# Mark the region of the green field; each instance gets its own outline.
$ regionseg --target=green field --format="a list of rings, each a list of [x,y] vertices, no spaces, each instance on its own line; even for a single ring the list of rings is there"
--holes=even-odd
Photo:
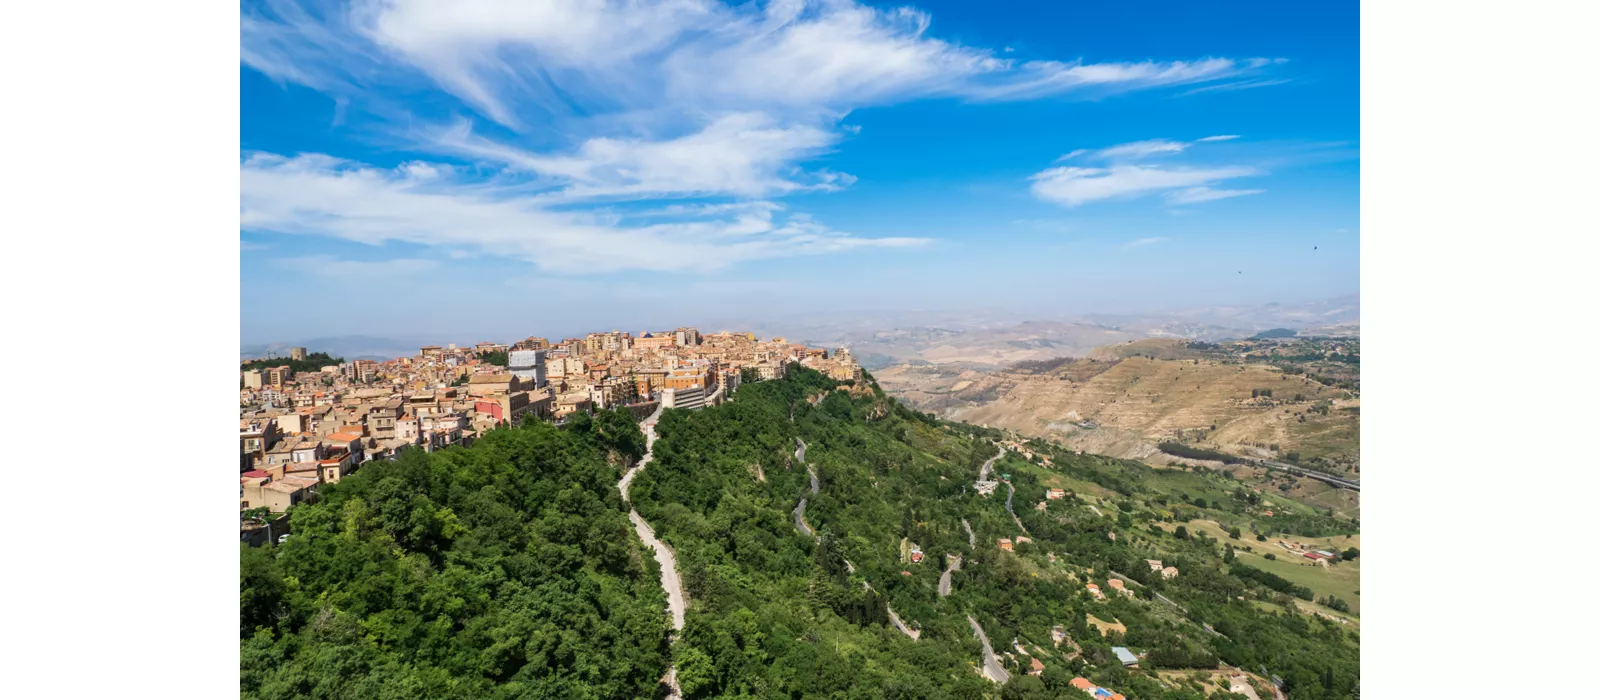
[[[1232,541],[1224,530],[1211,521],[1194,520],[1187,523],[1190,532],[1202,532],[1223,542],[1235,544],[1235,553],[1241,563],[1275,574],[1295,583],[1310,588],[1317,596],[1334,595],[1349,602],[1352,611],[1347,616],[1354,618],[1359,617],[1360,599],[1357,592],[1360,588],[1360,558],[1325,568],[1276,545],[1276,537],[1264,543],[1248,538]],[[1331,551],[1360,546],[1360,535],[1323,538],[1311,538],[1295,537],[1290,540]],[[1276,560],[1267,560],[1262,555],[1269,552],[1276,555]],[[1243,551],[1242,546],[1251,546],[1254,551]]]

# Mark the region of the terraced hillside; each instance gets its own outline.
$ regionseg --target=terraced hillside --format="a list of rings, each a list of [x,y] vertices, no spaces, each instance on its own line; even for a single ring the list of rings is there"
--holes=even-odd
[[[1099,454],[1165,463],[1175,460],[1155,447],[1162,440],[1177,440],[1234,454],[1301,461],[1333,473],[1359,475],[1359,392],[1290,372],[1252,357],[1240,361],[1211,350],[1195,350],[1184,340],[1148,340],[1103,348],[1087,358],[1027,363],[995,372],[933,366],[901,365],[878,371],[875,377],[887,391],[918,408],[948,419],[1012,430],[1026,436],[1054,438],[1074,448]]]

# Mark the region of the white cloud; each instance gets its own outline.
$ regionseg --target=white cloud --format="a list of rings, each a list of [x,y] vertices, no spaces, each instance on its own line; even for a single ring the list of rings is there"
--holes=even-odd
[[[1292,81],[1286,79],[1274,79],[1270,80],[1245,80],[1197,87],[1183,92],[1180,96],[1186,96],[1216,91],[1232,91],[1267,87],[1285,84]]]
[[[1128,242],[1121,247],[1125,249],[1131,249],[1143,247],[1169,241],[1171,239],[1167,237],[1147,237]]]
[[[1045,170],[1031,177],[1033,193],[1040,198],[1068,206],[1076,206],[1093,201],[1122,198],[1130,198],[1161,191],[1197,187],[1223,180],[1257,174],[1255,170],[1245,167],[1229,167],[1198,169],[1171,169],[1130,165],[1119,165],[1106,168],[1058,167]]]
[[[1246,190],[1215,189],[1209,186],[1225,180],[1263,174],[1258,167],[1235,165],[1220,165],[1200,167],[1140,164],[1136,162],[1158,156],[1173,156],[1184,153],[1197,144],[1220,142],[1239,138],[1236,134],[1203,137],[1192,142],[1155,139],[1126,143],[1095,150],[1078,149],[1058,158],[1056,163],[1075,158],[1087,161],[1102,161],[1101,167],[1052,167],[1031,176],[1031,191],[1039,198],[1072,207],[1099,200],[1129,199],[1164,191],[1167,203],[1173,205],[1190,204],[1264,192],[1258,189]]]
[[[1246,195],[1260,194],[1266,191],[1262,189],[1216,189],[1202,186],[1189,188],[1169,193],[1166,197],[1167,203],[1176,205],[1192,204]]]
[[[823,171],[804,173],[789,164],[826,152],[840,139],[835,133],[808,126],[781,126],[759,112],[723,115],[698,132],[671,140],[597,138],[588,140],[571,154],[557,155],[530,152],[475,135],[465,121],[434,136],[433,147],[449,153],[494,161],[513,169],[550,177],[563,184],[563,194],[574,197],[638,197],[703,195],[768,196],[808,189],[834,190],[854,182],[853,175]]]
[[[1176,142],[1164,139],[1153,139],[1114,146],[1095,152],[1098,157],[1108,160],[1131,160],[1156,155],[1180,153],[1186,149],[1190,144],[1182,142]]]
[[[1274,59],[1207,57],[1193,60],[1101,62],[1014,59],[1007,50],[964,45],[930,36],[931,16],[911,8],[878,9],[849,0],[774,0],[763,3],[679,0],[264,0],[241,11],[241,62],[279,81],[303,84],[332,96],[346,125],[377,119],[404,145],[477,162],[478,171],[419,161],[388,171],[316,155],[252,157],[242,167],[243,226],[288,233],[321,234],[371,242],[403,240],[524,259],[551,270],[712,268],[741,260],[919,242],[913,238],[863,239],[841,234],[777,211],[703,212],[672,221],[623,226],[640,215],[606,209],[611,202],[711,197],[747,201],[849,187],[854,176],[806,165],[837,148],[858,129],[840,123],[853,109],[930,98],[993,102],[1065,96],[1100,97],[1125,91],[1259,79]],[[407,110],[406,99],[433,88],[449,94],[493,124],[433,123]],[[1036,191],[1078,191],[1116,184],[1120,176],[1100,183],[1036,184]],[[1162,141],[1127,159],[1178,153],[1187,143]]]
[[[306,256],[274,259],[272,263],[276,266],[303,274],[353,281],[366,281],[403,278],[435,269],[438,264],[435,260],[409,258],[372,261],[340,260],[328,255]]]
[[[359,0],[350,9],[329,0],[270,0],[242,16],[241,61],[278,79],[336,92],[405,84],[419,73],[497,123],[525,127],[539,115],[650,113],[661,119],[663,109],[702,113],[762,111],[791,116],[837,115],[857,107],[930,96],[993,100],[1029,99],[1075,92],[1095,93],[1194,84],[1253,75],[1275,63],[1269,59],[1204,58],[1199,60],[1096,63],[1001,58],[1007,51],[956,44],[927,35],[932,17],[912,8],[877,9],[848,0],[776,0],[765,3],[732,4],[708,0]]]
[[[453,251],[480,252],[523,260],[545,271],[574,274],[631,270],[678,271],[715,270],[742,261],[877,248],[918,246],[928,240],[914,237],[863,238],[837,232],[800,215],[778,217],[776,206],[704,211],[698,218],[691,208],[681,210],[687,220],[628,227],[618,224],[625,217],[601,211],[553,209],[538,195],[517,194],[456,181],[453,177],[419,176],[417,167],[381,169],[317,154],[289,157],[257,153],[247,158],[241,166],[241,230],[257,232],[324,235],[372,245],[401,241]]]

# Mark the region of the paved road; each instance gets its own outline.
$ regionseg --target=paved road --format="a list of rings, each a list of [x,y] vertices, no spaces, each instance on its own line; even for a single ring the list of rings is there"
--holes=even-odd
[[[663,410],[659,405],[656,410],[640,424],[646,435],[647,451],[639,463],[626,471],[619,481],[618,487],[624,502],[630,505],[629,518],[633,525],[637,536],[651,547],[661,569],[661,584],[668,597],[668,606],[674,632],[681,632],[685,622],[686,600],[673,551],[655,536],[653,529],[631,505],[629,488],[633,479],[653,458],[653,446],[657,439],[654,427]],[[681,697],[681,690],[677,682],[675,666],[670,666],[661,680],[671,689],[668,700],[676,700]],[[676,633],[672,641],[676,642]]]
[[[802,498],[797,507],[793,512],[794,516],[795,525],[801,532],[809,537],[817,537],[811,529],[804,521],[804,513],[807,502],[807,498]]]
[[[1360,491],[1360,481],[1353,481],[1321,472],[1307,469],[1290,464],[1268,460],[1245,458],[1259,466],[1266,466],[1322,481],[1338,487]]]
[[[814,495],[819,492],[819,483],[816,471],[808,465],[807,469],[810,481],[810,492]]]
[[[986,635],[977,621],[969,614],[968,619],[974,633],[981,642],[983,650],[983,663],[982,672],[985,677],[992,681],[1003,685],[1009,681],[1009,672],[1000,664]]]
[[[1092,505],[1088,505],[1087,507],[1096,513],[1097,516],[1104,517],[1104,515],[1096,506]]]
[[[797,437],[796,439],[797,443],[797,447],[795,452],[795,456],[798,461],[803,464],[805,463],[805,453],[807,447],[803,440]]]
[[[962,523],[968,535],[969,543],[969,548],[976,549],[975,540],[975,536],[967,520],[963,518]]]
[[[938,587],[938,595],[941,597],[947,597],[951,591],[951,575],[954,570],[959,570],[962,560],[959,556],[953,558],[949,563],[944,571],[941,575]]]
[[[992,468],[993,463],[1003,456],[1005,452],[1004,448],[1000,447],[996,455],[985,462],[980,469],[979,481],[984,481],[989,479],[989,475]]]
[[[1013,485],[1007,482],[1008,490],[1008,496],[1006,502],[1006,509],[1013,519],[1021,531],[1025,534],[1030,534],[1015,513],[1012,506],[1015,490]]]
[[[905,624],[891,608],[888,608],[888,614],[893,625],[901,632],[915,641],[919,639],[921,634],[920,630],[913,630],[906,626]]]

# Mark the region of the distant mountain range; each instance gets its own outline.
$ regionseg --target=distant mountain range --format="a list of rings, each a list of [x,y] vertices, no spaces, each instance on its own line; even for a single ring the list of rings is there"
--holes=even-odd
[[[422,336],[381,337],[360,335],[315,338],[298,341],[247,345],[241,346],[241,358],[261,357],[271,353],[275,356],[287,356],[290,347],[304,347],[313,352],[326,352],[335,357],[342,357],[347,360],[366,359],[383,361],[405,356],[415,356],[423,345],[438,344],[437,340]]]
[[[1023,360],[1085,355],[1101,346],[1147,338],[1184,338],[1209,341],[1247,337],[1274,328],[1294,329],[1300,335],[1358,336],[1360,299],[1358,293],[1330,299],[1249,306],[1210,306],[1141,314],[1095,314],[1047,318],[1003,310],[859,310],[791,316],[783,319],[728,319],[699,325],[700,331],[739,330],[821,347],[847,346],[868,369],[904,362],[996,367]],[[425,333],[394,336],[351,335],[241,346],[241,357],[258,357],[268,353],[285,354],[296,345],[346,358],[383,360],[415,355],[423,344],[476,343],[492,336],[449,339]],[[596,322],[595,329],[611,328],[603,319]],[[528,329],[527,334],[538,335],[538,329]],[[504,342],[521,338],[494,338]]]
[[[873,369],[899,363],[957,365],[991,369],[1020,361],[1072,356],[1086,356],[1098,347],[1147,338],[1178,338],[1209,341],[1247,338],[1270,329],[1293,330],[1300,336],[1359,336],[1359,295],[1350,296],[1300,303],[1229,307],[1205,307],[1146,314],[1095,314],[1051,320],[1012,320],[1004,315],[986,316],[981,323],[946,318],[946,323],[922,326],[905,323],[863,327],[858,322],[842,322],[831,332],[825,327],[807,328],[801,337],[809,345],[848,347],[865,367]]]

